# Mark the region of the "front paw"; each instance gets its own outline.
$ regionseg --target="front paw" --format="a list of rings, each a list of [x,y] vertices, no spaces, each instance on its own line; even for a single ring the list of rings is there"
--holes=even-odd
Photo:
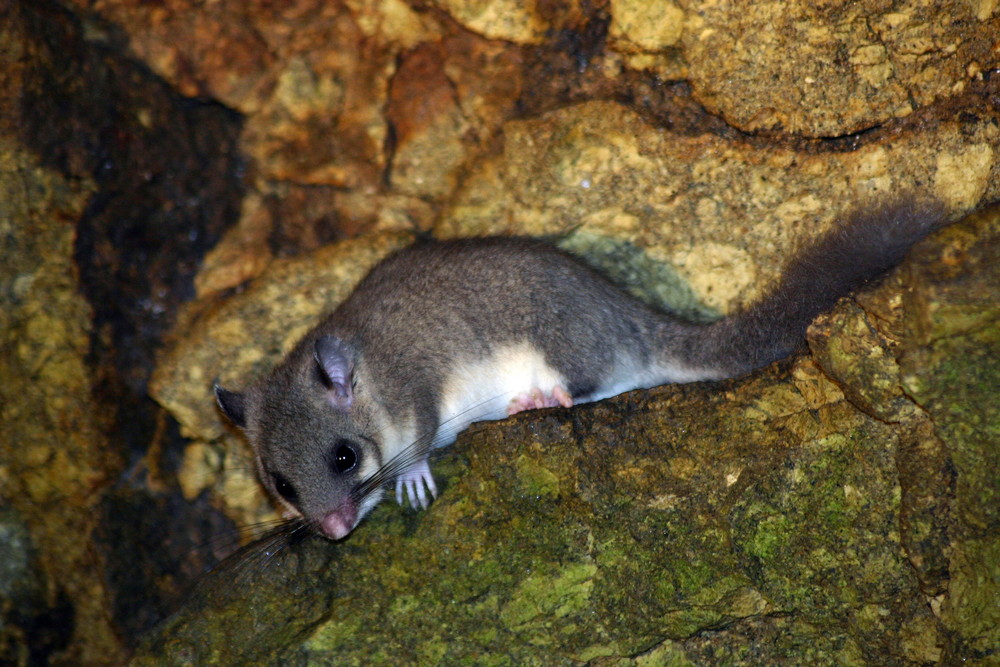
[[[412,507],[426,509],[431,499],[436,498],[437,492],[436,486],[426,459],[409,468],[398,476],[396,480],[396,499],[399,504],[403,506],[403,499],[404,489]],[[428,491],[430,496],[428,499]]]

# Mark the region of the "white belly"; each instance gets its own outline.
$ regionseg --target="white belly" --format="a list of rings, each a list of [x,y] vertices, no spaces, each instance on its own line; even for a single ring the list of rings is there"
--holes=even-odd
[[[543,354],[527,342],[498,348],[489,357],[457,363],[444,383],[440,413],[440,426],[434,441],[435,448],[452,443],[460,432],[476,421],[506,418],[511,400],[535,389],[550,397],[556,386],[568,391],[567,380],[546,362]],[[616,359],[610,368],[605,369],[604,381],[589,395],[574,397],[574,402],[579,403],[601,400],[633,389],[651,387],[669,383],[709,379],[704,372],[673,365],[646,366],[630,356]]]
[[[498,347],[492,355],[478,360],[456,364],[443,386],[440,416],[441,424],[434,444],[439,447],[451,443],[459,433],[475,421],[499,419],[506,417],[511,399],[537,388],[549,396],[556,387],[566,387],[565,378],[545,362],[544,355],[527,343]]]

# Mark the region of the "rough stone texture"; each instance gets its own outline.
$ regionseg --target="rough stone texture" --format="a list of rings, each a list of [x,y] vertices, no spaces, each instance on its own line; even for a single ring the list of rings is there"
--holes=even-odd
[[[906,321],[908,340],[901,357],[900,369],[903,387],[933,420],[937,434],[945,443],[954,473],[954,519],[958,525],[951,534],[953,556],[950,565],[950,585],[941,610],[945,625],[961,638],[960,647],[970,654],[995,653],[1000,640],[1000,547],[1000,406],[996,400],[1000,387],[1000,371],[995,358],[1000,345],[1000,301],[1000,277],[994,267],[1000,265],[1000,249],[995,244],[984,247],[984,239],[997,239],[1000,234],[1000,216],[996,210],[974,218],[971,224],[952,231],[950,244],[914,267],[914,292],[909,298]],[[936,526],[916,526],[921,533],[933,531]],[[993,295],[984,301],[977,294]],[[925,515],[923,524],[934,519]]]
[[[178,596],[176,574],[191,553],[199,553],[196,537],[177,549],[177,530],[191,536],[199,522],[211,523],[213,514],[196,502],[170,507],[169,520],[150,511],[150,496],[169,494],[171,424],[144,391],[157,339],[168,325],[170,305],[189,295],[190,271],[232,203],[230,158],[214,160],[207,155],[236,134],[232,115],[216,106],[180,98],[134,63],[110,57],[114,36],[49,2],[0,5],[0,192],[0,221],[3,259],[0,276],[0,504],[6,528],[27,526],[28,538],[11,537],[30,572],[7,570],[0,600],[0,662],[7,664],[114,664],[123,661],[129,640],[165,613],[164,599]],[[139,538],[141,520],[156,521],[155,539]],[[165,569],[143,567],[159,559]]]
[[[85,572],[96,565],[88,538],[95,523],[94,511],[100,499],[93,491],[106,483],[119,461],[104,437],[108,417],[93,411],[91,370],[88,364],[93,311],[78,290],[78,270],[74,263],[75,226],[95,185],[89,178],[73,179],[44,163],[17,141],[22,118],[11,95],[0,106],[0,277],[0,517],[3,569],[0,573],[0,664],[27,664],[68,648],[72,660],[89,663],[123,658],[103,603],[108,591],[99,578],[65,576],[67,572]],[[26,37],[24,25],[12,20],[0,14],[0,87],[7,91],[23,90],[31,78],[31,55],[40,49]],[[89,627],[87,642],[74,642],[74,623]]]
[[[609,48],[622,54],[629,67],[636,69],[652,69],[665,79],[682,78],[686,75],[687,64],[682,56],[681,40],[685,32],[685,10],[675,2],[643,2],[639,0],[613,0],[610,4]]]
[[[400,1],[329,2],[314,0],[248,4],[235,0],[194,7],[187,1],[159,3],[155,8],[140,2],[106,0],[86,4],[127,33],[129,49],[183,94],[213,98],[246,116],[241,148],[250,163],[249,184],[259,205],[247,209],[244,220],[226,245],[246,249],[261,259],[247,263],[232,253],[217,255],[215,261],[229,260],[209,282],[214,289],[236,288],[241,280],[261,272],[273,250],[279,256],[297,253],[374,226],[399,227],[407,223],[410,214],[420,221],[430,213],[418,203],[390,195],[383,201],[382,187],[390,127],[385,112],[390,81],[401,53],[442,34],[435,20]]]
[[[562,2],[558,3],[515,0],[433,0],[433,4],[449,13],[452,18],[470,30],[491,39],[503,40],[520,44],[534,44],[542,42],[553,33],[568,28],[579,20],[581,12],[599,7],[601,3]]]
[[[725,312],[736,303],[746,303],[775,277],[792,249],[867,201],[904,194],[937,196],[959,212],[1000,195],[1000,178],[996,158],[1000,149],[997,111],[982,108],[983,115],[943,120],[922,126],[921,131],[870,143],[850,152],[821,152],[731,140],[708,134],[688,138],[663,131],[634,112],[611,102],[592,102],[555,111],[540,118],[507,123],[502,154],[478,164],[434,229],[441,236],[496,233],[544,234],[574,232],[579,235],[625,241],[675,269],[703,303]],[[677,224],[681,220],[693,220],[697,224]]]
[[[812,3],[757,2],[750,4],[693,2],[687,8],[682,48],[696,97],[707,107],[744,131],[777,130],[810,136],[845,136],[910,113],[941,98],[959,93],[996,62],[995,36],[1000,28],[1000,17],[991,3],[912,1],[889,4],[880,2]]]
[[[107,593],[99,579],[64,575],[94,568],[88,537],[95,524],[94,510],[100,498],[92,492],[103,485],[118,461],[102,436],[108,417],[93,413],[87,359],[92,312],[76,288],[76,270],[73,264],[73,220],[79,217],[90,183],[73,183],[41,165],[7,140],[0,140],[0,235],[4,260],[0,269],[0,427],[0,484],[3,490],[1,508],[8,505],[32,528],[30,540],[43,556],[35,561],[37,583],[30,595],[11,587],[31,584],[23,571],[6,570],[0,609],[0,660],[20,661],[17,651],[9,646],[13,634],[33,635],[53,615],[61,624],[22,644],[23,657],[65,648],[71,640],[67,620],[88,626],[88,643],[76,646],[76,658],[84,663],[113,659],[120,649],[105,616],[103,600]],[[77,606],[68,612],[64,599],[69,597]],[[55,629],[62,636],[46,636]]]
[[[271,3],[109,0],[12,0],[0,3],[0,176],[3,234],[0,489],[0,663],[119,664],[149,625],[172,609],[182,589],[231,543],[267,528],[276,517],[255,480],[246,444],[221,422],[208,392],[215,377],[237,388],[271,363],[379,257],[423,230],[443,236],[502,231],[546,235],[598,264],[642,297],[703,319],[748,302],[777,276],[784,258],[854,207],[904,192],[943,198],[955,217],[999,197],[997,3],[707,3],[330,0]],[[865,291],[818,320],[810,334],[811,353],[739,381],[640,392],[570,411],[544,411],[473,429],[435,465],[444,496],[425,514],[383,505],[344,543],[271,537],[197,583],[187,604],[140,643],[137,663],[258,663],[425,662],[647,664],[990,664],[998,649],[997,281],[996,212],[938,234],[878,290]]]
[[[512,114],[514,104],[521,93],[522,77],[519,53],[495,42],[486,42],[466,34],[437,43],[424,45],[407,54],[393,80],[387,116],[395,131],[396,144],[393,161],[392,184],[396,190],[419,197],[441,199],[451,194],[461,177],[460,170],[475,152],[477,145],[482,151],[492,142],[501,123]]]

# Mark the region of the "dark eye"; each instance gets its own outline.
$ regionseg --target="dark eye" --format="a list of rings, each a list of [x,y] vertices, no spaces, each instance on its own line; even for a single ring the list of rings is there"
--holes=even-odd
[[[349,472],[356,467],[359,459],[356,446],[348,440],[340,439],[334,446],[332,453],[332,467],[336,472],[341,474]]]
[[[298,494],[290,482],[280,474],[274,473],[272,476],[275,488],[280,495],[287,501],[294,504],[298,498]]]

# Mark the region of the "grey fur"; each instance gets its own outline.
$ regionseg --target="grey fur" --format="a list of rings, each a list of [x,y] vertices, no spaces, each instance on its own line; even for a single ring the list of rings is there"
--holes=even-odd
[[[537,358],[545,360],[530,366],[548,377],[549,370],[576,402],[595,400],[630,389],[667,383],[735,377],[788,355],[800,345],[809,322],[839,298],[899,262],[912,244],[943,223],[942,209],[934,204],[903,203],[863,210],[790,261],[780,281],[763,299],[738,313],[708,325],[688,323],[636,300],[578,259],[539,240],[511,237],[419,242],[387,258],[372,270],[345,302],[307,335],[265,381],[239,394],[216,388],[220,405],[235,423],[244,427],[256,451],[263,483],[313,526],[334,538],[346,534],[336,521],[348,522],[347,531],[377,502],[382,485],[401,475],[413,504],[425,504],[423,483],[435,492],[425,462],[431,448],[448,444],[471,420],[499,418],[514,395],[476,396],[478,372]],[[350,359],[352,385],[348,404],[321,364],[340,355]],[[345,443],[356,447],[363,463],[343,474],[331,469],[332,451]],[[327,526],[323,518],[339,513],[341,517]],[[492,387],[493,378],[482,377],[483,387]],[[465,407],[453,403],[468,396]]]

